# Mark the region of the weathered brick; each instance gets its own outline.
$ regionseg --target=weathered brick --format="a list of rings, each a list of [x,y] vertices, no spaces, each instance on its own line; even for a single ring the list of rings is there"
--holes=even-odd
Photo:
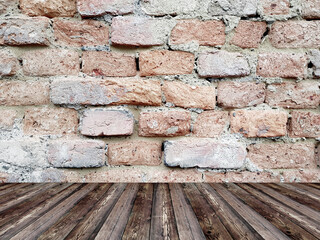
[[[320,21],[286,21],[284,22],[275,22],[271,27],[269,35],[269,39],[272,45],[277,48],[316,48],[320,47],[319,37],[320,33]]]
[[[292,112],[291,113],[291,120],[289,128],[289,132],[291,137],[302,137],[319,138],[320,136],[320,114],[318,113],[309,112],[301,111],[294,111]]]
[[[5,76],[11,76],[15,74],[19,69],[20,68],[18,59],[17,58],[10,50],[3,49],[1,50],[0,51],[0,77]]]
[[[196,139],[190,138],[180,140],[166,141],[164,144],[164,162],[166,166],[174,167],[178,166],[182,168],[196,167],[205,168],[221,168],[225,169],[232,168],[239,168],[243,165],[246,155],[246,150],[245,146],[239,143],[235,142],[226,143],[212,139]]]
[[[218,104],[223,107],[228,108],[240,108],[257,105],[263,103],[265,98],[265,83],[245,82],[227,82],[223,81],[219,82],[218,89]]]
[[[310,51],[310,53],[309,57],[311,62],[313,66],[313,75],[318,78],[320,77],[320,51],[314,49]]]
[[[76,21],[70,20],[54,19],[53,25],[55,40],[57,45],[68,46],[88,46],[107,45],[109,37],[109,28],[104,23],[100,21],[88,20]]]
[[[15,119],[17,118],[17,112],[16,110],[8,109],[1,109],[0,112],[0,129],[3,128],[9,128],[13,127]]]
[[[75,15],[76,11],[76,0],[44,0],[46,1],[40,0],[20,0],[20,7],[23,13],[28,15],[31,16],[38,16],[40,15],[50,17],[71,17]]]
[[[99,16],[107,14],[107,13],[115,15],[120,15],[125,14],[132,13],[134,9],[135,0],[77,0],[77,9],[81,16],[90,17],[95,16]]]
[[[161,154],[162,156],[161,147],[161,143],[157,142],[150,142],[138,140],[139,141],[129,141],[113,143],[108,144],[108,164],[111,165],[146,165],[144,166],[161,165]]]
[[[92,140],[57,140],[50,143],[49,146],[48,159],[49,163],[55,167],[62,168],[81,168],[100,167],[105,164],[105,148],[106,144],[102,141]]]
[[[290,183],[291,182],[310,183],[314,182],[315,183],[319,183],[320,181],[320,168],[316,168],[318,169],[307,169],[295,170],[291,170],[283,171],[282,175],[283,177],[283,181],[286,182]]]
[[[27,18],[23,17],[17,18],[6,18],[0,20],[0,45],[49,45],[49,32],[48,30],[50,22],[48,18],[42,17]]]
[[[265,33],[267,25],[265,22],[261,22],[249,21],[241,20],[236,28],[235,33],[231,41],[231,44],[233,44],[242,48],[256,48],[258,47],[260,43],[264,33]]]
[[[18,9],[18,6],[19,0],[0,0],[0,14],[5,14],[9,12],[9,10]]]
[[[238,53],[223,51],[214,51],[216,52],[204,53],[200,53],[198,60],[198,74],[202,77],[235,77],[246,76],[250,74],[250,69],[248,63],[246,59],[242,54]]]
[[[71,171],[62,170],[62,169],[53,168],[39,169],[39,168],[33,171],[32,172],[30,178],[30,182],[36,183],[53,182],[63,183],[68,182],[73,183],[78,182],[82,182],[82,176],[77,172],[71,170]]]
[[[306,19],[319,19],[320,17],[320,2],[317,0],[302,0],[302,17]]]
[[[206,111],[201,113],[200,113],[196,119],[195,124],[194,122],[192,133],[197,137],[216,137],[220,136],[229,123],[229,119],[228,112],[226,111]]]
[[[215,88],[212,86],[193,86],[179,82],[174,82],[166,81],[163,85],[162,90],[166,99],[166,103],[171,103],[179,107],[190,108],[213,109],[215,108],[216,99],[215,94]]]
[[[243,171],[241,172],[235,171],[231,172],[205,172],[204,175],[204,182],[210,182],[221,183],[225,182],[242,183],[246,182],[247,183],[258,183],[256,182],[263,183],[269,183],[274,182],[279,183],[280,181],[280,174],[273,172],[267,171],[269,172],[255,172]]]
[[[293,78],[304,77],[306,69],[307,64],[307,60],[305,55],[301,54],[276,53],[275,53],[265,53],[259,55],[258,62],[257,71],[257,75],[265,77],[274,77]]]
[[[194,66],[194,55],[187,52],[178,51],[158,50],[153,51],[141,52],[139,60],[140,72],[141,76],[165,75],[186,74],[191,74],[193,70]]]
[[[82,71],[87,74],[93,76],[108,76],[117,77],[134,76],[137,74],[135,58],[134,56],[126,55],[120,53],[102,52],[92,51],[83,52],[82,59],[82,64],[83,66]]]
[[[218,0],[214,1],[209,1],[208,9],[208,13],[215,16],[220,15],[228,15],[245,16],[249,16],[256,15],[257,11],[258,0],[245,0],[231,1]]]
[[[161,112],[141,112],[139,120],[139,136],[147,136],[149,137],[154,136],[182,136],[190,133],[191,123],[191,116],[190,112],[184,111],[165,111]]]
[[[111,104],[115,105],[126,104],[136,105],[159,106],[161,105],[161,87],[159,81],[136,79],[125,79],[127,78],[102,80],[88,77],[84,78],[76,77],[63,77],[61,78],[56,78],[51,85],[51,99],[54,104],[72,104],[95,105],[107,105]]]
[[[290,13],[290,2],[287,0],[264,0],[262,1],[263,13],[265,15],[286,15]]]
[[[265,169],[293,168],[311,168],[316,166],[315,161],[315,145],[312,143],[279,143],[281,144],[273,143],[261,143],[257,144],[253,144],[248,147],[248,157],[253,164],[260,168]]]
[[[275,137],[284,136],[286,133],[287,113],[283,111],[271,110],[237,110],[231,113],[231,131],[234,133],[239,133],[247,137]]]
[[[25,75],[32,76],[45,76],[68,75],[78,75],[80,69],[79,56],[77,52],[69,50],[61,49],[45,49],[41,50],[35,50],[25,53],[22,58],[23,60],[23,70]]]
[[[286,82],[271,84],[268,86],[266,94],[266,103],[271,106],[275,106],[287,108],[318,108],[320,101],[320,83],[313,81],[302,81],[297,83],[293,82]]]
[[[153,46],[162,45],[166,43],[169,34],[173,26],[173,22],[168,20],[160,19],[153,19],[142,17],[133,17],[135,16],[121,17],[122,16],[113,18],[112,23],[111,37],[111,41],[113,45],[138,46]]]
[[[41,107],[39,108],[30,108],[26,109],[25,113],[24,124],[24,133],[30,135],[50,135],[73,134],[77,132],[78,122],[77,111],[73,109],[63,108],[59,108]]]
[[[112,110],[96,109],[94,110],[86,110],[83,114],[81,125],[81,134],[88,136],[111,136],[130,135],[133,133],[134,123],[134,119],[133,114],[129,112],[124,110]]]
[[[209,46],[224,45],[225,41],[225,26],[223,22],[215,20],[206,21],[202,21],[195,19],[190,20],[180,20],[173,29],[170,36],[170,44],[176,45],[179,44],[185,44],[193,42],[197,43],[201,46]]]
[[[7,81],[5,82],[0,82],[0,93],[1,91],[0,100],[0,105],[16,106],[23,105],[41,105],[50,103],[49,94],[49,82],[45,81]]]
[[[187,14],[192,12],[196,10],[198,6],[198,1],[196,0],[181,0],[173,1],[153,0],[143,0],[142,2],[141,0],[141,5],[142,9],[146,14],[155,16],[172,15]]]

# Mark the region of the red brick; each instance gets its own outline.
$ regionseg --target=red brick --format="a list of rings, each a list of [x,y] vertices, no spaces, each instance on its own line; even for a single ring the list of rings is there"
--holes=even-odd
[[[79,12],[81,16],[89,17],[96,16],[101,16],[107,14],[107,13],[115,15],[119,15],[131,13],[133,12],[134,8],[135,1],[133,0],[77,0],[77,4],[78,12]]]
[[[263,0],[262,2],[263,10],[263,14],[266,15],[285,15],[289,14],[290,10],[290,2],[287,0]]]
[[[142,17],[136,17],[132,16],[126,17],[120,17],[122,16],[113,18],[112,23],[111,37],[111,41],[113,45],[138,46],[153,46],[162,45],[166,43],[172,27],[172,22],[167,20],[159,19],[153,19]]]
[[[200,137],[217,137],[221,135],[226,128],[229,123],[229,116],[227,111],[205,111],[198,115],[195,122],[193,126],[193,130],[192,131],[195,136]]]
[[[292,182],[311,183],[311,182],[318,183],[320,182],[320,168],[316,168],[318,169],[309,169],[295,170],[291,170],[283,171],[282,175],[283,177],[283,181],[288,183]]]
[[[0,82],[0,93],[1,91],[0,100],[0,105],[16,106],[23,105],[41,105],[50,103],[49,94],[49,82],[45,81],[7,81],[5,82]]]
[[[133,133],[134,123],[134,119],[133,114],[129,112],[124,110],[112,110],[96,109],[94,110],[86,110],[83,114],[81,125],[81,134],[88,136],[115,136],[130,135]]]
[[[259,55],[258,62],[257,71],[257,75],[264,77],[274,77],[293,78],[304,77],[306,72],[307,60],[305,55],[301,54],[274,53],[265,53]]]
[[[227,182],[242,183],[246,182],[255,183],[259,182],[260,183],[272,183],[274,182],[279,183],[280,181],[280,174],[268,171],[269,172],[255,172],[244,171],[240,172],[205,172],[204,175],[204,182],[211,182],[220,183]]]
[[[93,76],[108,76],[117,77],[134,76],[137,74],[135,58],[134,56],[125,55],[120,53],[100,52],[89,51],[87,52],[83,52],[82,58],[82,62],[83,66],[82,71],[87,74]]]
[[[41,50],[35,50],[25,53],[22,58],[23,60],[23,70],[25,75],[32,76],[45,76],[68,75],[78,75],[80,68],[79,57],[77,52],[75,51],[60,49],[45,49]]]
[[[12,128],[14,124],[15,119],[17,119],[17,111],[10,109],[1,109],[0,112],[0,129],[5,128]]]
[[[19,0],[0,0],[0,14],[9,14],[10,12],[10,10],[17,10],[18,8],[18,6]]]
[[[263,103],[265,98],[265,83],[245,82],[231,82],[223,81],[219,82],[218,89],[218,104],[223,107],[228,108],[241,108],[245,107],[258,105]]]
[[[284,136],[286,133],[287,113],[283,111],[271,110],[237,110],[231,113],[231,131],[234,133],[239,133],[247,137],[275,137]]]
[[[139,120],[139,136],[146,136],[150,137],[155,136],[182,136],[190,133],[191,123],[191,116],[190,112],[184,111],[165,111],[161,112],[141,112]]]
[[[51,99],[54,104],[72,104],[95,105],[110,105],[108,104],[117,105],[126,104],[135,105],[160,106],[162,102],[161,99],[161,87],[159,81],[138,79],[122,78],[104,80],[88,77],[84,78],[78,77],[69,77],[63,78],[56,78],[51,85]]]
[[[258,47],[260,43],[264,33],[265,33],[267,25],[265,22],[258,22],[241,20],[236,28],[235,33],[231,41],[231,44],[233,44],[242,48],[256,48]]]
[[[165,98],[167,103],[171,103],[179,107],[188,108],[215,109],[216,96],[215,98],[215,88],[212,86],[193,86],[179,82],[175,82],[165,81],[162,88]]]
[[[77,111],[73,109],[59,108],[42,107],[40,108],[29,108],[25,111],[24,126],[24,133],[30,135],[50,135],[73,134],[77,131],[78,123]]]
[[[3,49],[4,50],[0,50],[0,77],[3,76],[11,76],[16,74],[16,73],[20,68],[18,60],[16,56],[9,50]]]
[[[57,45],[66,46],[88,46],[107,45],[109,37],[109,31],[108,27],[103,22],[99,21],[89,20],[75,21],[69,20],[55,19],[53,23],[54,33],[55,39]]]
[[[320,51],[318,50],[312,49],[310,52],[308,57],[309,57],[310,62],[313,66],[312,67],[313,75],[315,78],[319,78],[320,76]]]
[[[291,120],[290,124],[289,131],[291,137],[302,137],[319,138],[320,136],[320,114],[318,113],[309,112],[301,111],[294,111],[292,112],[291,113]]]
[[[50,22],[48,18],[42,17],[28,18],[24,17],[14,18],[9,18],[1,19],[0,22],[1,29],[0,30],[0,45],[49,45],[49,24]]]
[[[50,17],[71,17],[75,15],[76,11],[76,0],[47,0],[43,1],[35,0],[20,0],[20,7],[23,13],[28,15],[31,16],[38,16],[40,15]]]
[[[108,143],[108,164],[113,165],[142,165],[146,166],[159,165],[161,164],[161,154],[162,156],[161,147],[161,143],[157,142],[150,142],[138,140],[139,141],[128,141],[113,143]]]
[[[233,52],[229,52],[221,50],[223,51],[218,51],[207,53],[203,53],[199,54],[198,63],[198,72],[199,76],[204,77],[215,77],[219,78],[222,77],[235,77],[246,76],[250,74],[250,69],[248,63],[246,59],[242,54]]]
[[[297,83],[293,82],[286,82],[271,84],[268,86],[266,96],[266,103],[271,106],[275,106],[287,108],[318,108],[320,101],[320,84],[316,81],[302,81]]]
[[[320,21],[286,21],[284,22],[275,22],[272,26],[269,35],[269,39],[272,45],[277,48],[316,48],[320,47],[320,42],[318,41],[318,37],[320,34]]]
[[[191,74],[193,70],[194,66],[194,55],[187,52],[178,51],[158,50],[153,51],[141,52],[139,60],[140,72],[141,76],[165,75],[186,74]]]
[[[315,161],[315,145],[312,143],[279,143],[281,144],[273,143],[262,143],[258,144],[253,144],[248,147],[248,157],[253,164],[260,168],[265,169],[295,168],[311,168],[316,166]]]
[[[215,20],[206,21],[202,21],[195,19],[190,20],[179,20],[178,22],[172,31],[170,37],[170,44],[176,45],[179,44],[185,44],[193,42],[197,43],[201,46],[211,46],[224,45],[225,41],[225,26],[223,22]]]
[[[306,19],[319,19],[320,17],[320,2],[317,0],[302,0],[302,17]]]

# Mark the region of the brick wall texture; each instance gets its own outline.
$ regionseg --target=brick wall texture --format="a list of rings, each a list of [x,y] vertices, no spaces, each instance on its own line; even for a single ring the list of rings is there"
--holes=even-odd
[[[236,1],[208,0],[0,0],[0,182],[250,182],[320,182],[320,5],[318,0],[242,0]]]

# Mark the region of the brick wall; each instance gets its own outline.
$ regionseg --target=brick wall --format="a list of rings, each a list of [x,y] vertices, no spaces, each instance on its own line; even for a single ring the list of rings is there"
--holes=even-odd
[[[232,4],[227,1],[194,0],[0,0],[0,182],[41,182],[45,181],[116,182],[120,181],[143,182],[220,182],[225,181],[248,182],[313,182],[320,181],[318,142],[320,138],[320,5],[318,0],[239,0]]]

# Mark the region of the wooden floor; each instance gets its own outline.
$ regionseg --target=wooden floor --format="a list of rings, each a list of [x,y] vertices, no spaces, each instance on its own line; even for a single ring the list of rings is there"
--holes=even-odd
[[[179,239],[184,240],[193,239],[320,239],[320,184],[192,184],[1,184],[0,189],[0,239],[46,239]]]

